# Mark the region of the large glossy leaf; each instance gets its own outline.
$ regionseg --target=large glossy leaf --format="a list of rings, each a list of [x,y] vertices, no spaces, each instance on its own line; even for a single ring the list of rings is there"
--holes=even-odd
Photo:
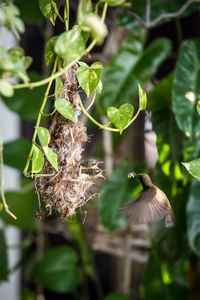
[[[6,200],[8,204],[10,211],[12,211],[17,218],[16,220],[14,219],[3,210],[0,213],[0,218],[5,222],[14,226],[18,227],[22,229],[29,229],[33,226],[35,218],[36,201],[35,192],[33,187],[33,183],[29,181],[29,183],[24,186],[19,190],[15,191],[9,191],[5,193]]]
[[[199,69],[200,65],[200,41],[196,40],[187,40],[182,43],[180,50],[178,61],[176,67],[174,77],[173,100],[173,109],[179,127],[188,137],[200,135],[200,119],[196,110],[196,106],[199,99],[200,89],[200,73]]]
[[[20,138],[13,141],[4,144],[4,163],[9,166],[13,167],[22,171],[24,168],[27,158],[29,151],[30,151],[31,143],[28,139],[24,138]]]
[[[15,92],[13,96],[9,98],[6,98],[2,97],[2,98],[4,102],[8,107],[8,108],[16,113],[23,119],[28,120],[35,121],[38,115],[38,111],[40,108],[45,91],[45,86],[41,86],[33,89],[21,89],[15,90]],[[28,74],[32,82],[41,80],[41,76],[35,72],[31,72]]]
[[[46,252],[38,268],[37,273],[37,280],[40,284],[49,289],[59,293],[68,292],[74,290],[79,283],[80,279],[80,275],[79,271],[77,267],[77,263],[78,257],[75,251],[70,247],[63,246],[59,246],[52,249]]]
[[[69,63],[81,56],[83,55],[85,49],[85,45],[81,32],[80,28],[78,26],[74,26],[70,31],[62,33],[57,39],[55,45],[54,49],[57,54],[62,58],[64,59],[66,63]]]
[[[99,97],[98,102],[101,112],[101,113],[105,114],[106,110],[109,106],[118,106],[124,103],[133,101],[138,93],[138,82],[143,86],[156,72],[161,62],[166,58],[170,51],[171,47],[170,41],[166,39],[158,39],[152,42],[152,43],[144,52],[143,49],[145,38],[145,31],[134,33],[136,34],[131,33],[127,38],[118,52],[107,66],[104,71],[102,79],[103,87],[103,91]]]
[[[103,225],[106,229],[106,230],[111,231],[116,230],[125,226],[126,222],[125,218],[121,210],[120,214],[119,208],[126,202],[131,198],[132,183],[130,179],[128,179],[128,174],[131,166],[129,161],[125,161],[120,164],[108,179],[101,191],[99,202],[99,210],[100,220]]]
[[[3,229],[0,229],[0,261],[0,281],[2,281],[7,280],[8,272],[8,265],[7,250],[6,241]]]
[[[188,235],[189,243],[192,249],[196,254],[200,256],[200,204],[199,200],[200,190],[200,183],[194,180],[192,184],[191,189],[189,200],[187,206],[187,211],[188,231]]]
[[[171,108],[172,102],[172,90],[173,74],[171,74],[163,79],[152,91],[148,96],[149,101],[148,102],[147,109],[152,112],[152,117],[153,129],[157,135],[157,145],[159,153],[159,161],[162,167],[163,172],[167,175],[180,179],[181,175],[180,166],[180,162],[182,158],[183,146],[183,134],[179,129],[177,125]]]
[[[125,9],[121,9],[121,10],[118,16],[118,20],[120,24],[121,25],[129,27],[127,28],[132,28],[138,26],[138,22],[137,21],[134,17],[127,14],[124,10],[126,11],[127,10],[132,11],[138,15],[145,21],[146,17],[146,0],[134,0],[136,1],[132,2],[132,6]],[[184,0],[167,0],[169,1],[163,0],[151,0],[151,8],[150,19],[153,20],[157,17],[164,13],[172,13],[177,11],[184,5],[186,1]],[[196,9],[200,6],[199,3],[194,4],[190,5],[186,11],[184,12],[183,16],[187,15],[191,12]],[[156,25],[169,21],[171,19],[161,19],[163,20]]]

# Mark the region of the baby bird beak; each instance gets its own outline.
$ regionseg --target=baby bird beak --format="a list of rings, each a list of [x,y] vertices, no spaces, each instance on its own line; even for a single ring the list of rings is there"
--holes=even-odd
[[[134,177],[132,178],[139,176],[134,172],[132,172],[128,174],[128,178]]]

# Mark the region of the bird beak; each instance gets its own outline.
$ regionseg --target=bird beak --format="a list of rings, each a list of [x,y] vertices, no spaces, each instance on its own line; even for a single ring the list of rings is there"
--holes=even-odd
[[[139,176],[134,172],[132,172],[128,174],[128,178],[134,177],[132,178]]]

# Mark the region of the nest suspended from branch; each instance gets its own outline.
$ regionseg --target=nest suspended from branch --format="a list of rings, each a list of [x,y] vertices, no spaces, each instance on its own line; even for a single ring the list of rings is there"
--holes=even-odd
[[[95,170],[99,177],[103,177],[99,168],[97,162],[93,162],[91,166],[86,167],[87,162],[82,165],[82,154],[84,150],[83,146],[88,140],[86,128],[82,122],[78,121],[81,111],[79,106],[78,91],[78,86],[76,77],[77,65],[75,65],[62,77],[63,88],[58,98],[64,98],[72,103],[76,122],[73,122],[65,118],[57,112],[53,116],[51,125],[49,129],[51,140],[49,146],[57,155],[59,171],[57,173],[46,158],[42,173],[45,174],[55,174],[52,176],[36,178],[36,191],[41,194],[46,204],[46,207],[51,211],[52,209],[57,211],[61,214],[63,219],[75,213],[76,208],[83,206],[87,201],[90,198],[87,192],[89,188],[93,183],[92,178],[87,170]]]

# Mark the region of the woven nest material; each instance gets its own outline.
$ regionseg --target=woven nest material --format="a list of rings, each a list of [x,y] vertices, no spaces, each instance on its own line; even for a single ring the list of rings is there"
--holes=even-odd
[[[58,165],[59,169],[58,174],[46,159],[42,172],[44,174],[53,174],[53,176],[42,177],[36,178],[36,189],[41,195],[47,206],[51,211],[52,209],[57,211],[61,214],[63,218],[74,214],[76,209],[86,203],[89,197],[87,191],[92,184],[92,180],[90,176],[82,172],[82,167],[81,163],[82,159],[83,147],[85,143],[88,139],[86,131],[86,128],[82,122],[78,121],[81,111],[79,105],[77,92],[78,88],[76,76],[77,64],[68,71],[62,79],[63,83],[63,88],[59,96],[60,98],[64,98],[72,103],[76,122],[69,121],[57,112],[53,115],[51,125],[49,131],[50,131],[51,139],[49,146],[57,155],[58,159]]]

